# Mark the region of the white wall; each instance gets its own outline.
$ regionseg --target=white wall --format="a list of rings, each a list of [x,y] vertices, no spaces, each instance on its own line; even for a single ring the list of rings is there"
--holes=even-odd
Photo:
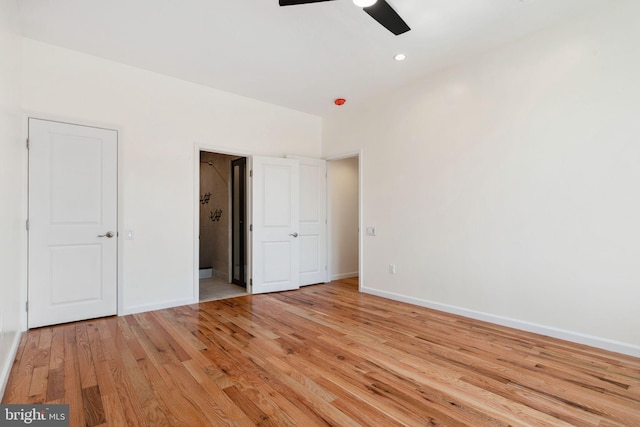
[[[358,276],[358,245],[359,195],[358,156],[335,160],[327,161],[328,189],[329,202],[328,204],[330,244],[329,253],[329,270],[331,274],[331,280]]]
[[[124,313],[168,306],[194,301],[194,211],[199,205],[199,200],[194,200],[196,146],[222,149],[232,152],[277,156],[288,154],[320,157],[321,122],[320,118],[131,67],[72,51],[24,39],[24,80],[23,107],[34,116],[51,117],[82,124],[98,124],[119,130],[120,208],[120,230],[134,230],[134,240],[123,240],[120,247],[122,256],[120,266],[123,288],[119,297],[124,304]]]
[[[16,27],[18,20],[17,0],[1,0],[0,5],[0,234],[0,310],[0,396],[2,396],[6,381],[24,322],[21,302],[22,298],[21,293],[26,284],[25,272],[26,258],[26,234],[25,227],[26,211],[24,174],[26,169],[26,155],[25,142],[21,134],[20,89],[21,38]]]
[[[358,108],[344,109],[324,122],[323,155],[327,157],[349,150],[364,149],[364,225],[376,226],[378,236],[364,238],[366,291],[572,339],[640,356],[640,244],[640,107],[639,2],[632,0],[609,5],[608,9],[540,33],[450,69]],[[389,263],[397,264],[397,275],[388,274]]]

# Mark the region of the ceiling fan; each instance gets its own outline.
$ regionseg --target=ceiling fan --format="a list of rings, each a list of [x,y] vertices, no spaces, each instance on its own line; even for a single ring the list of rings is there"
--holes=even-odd
[[[388,3],[384,0],[352,0],[356,5],[363,8],[363,10],[378,22],[395,35],[399,35],[410,30],[410,28],[406,23]],[[329,1],[334,1],[332,0],[279,0],[279,6],[288,6]]]

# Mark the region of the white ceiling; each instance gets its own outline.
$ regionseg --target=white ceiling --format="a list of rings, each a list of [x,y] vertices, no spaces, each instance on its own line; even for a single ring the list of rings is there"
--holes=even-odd
[[[413,30],[396,37],[348,0],[341,0],[281,8],[275,0],[20,0],[23,34],[27,37],[305,112],[322,116],[386,92],[471,56],[536,31],[614,0],[387,0]],[[398,52],[405,52],[409,58],[400,64],[391,58]],[[335,107],[332,100],[341,96],[349,100],[344,107]]]

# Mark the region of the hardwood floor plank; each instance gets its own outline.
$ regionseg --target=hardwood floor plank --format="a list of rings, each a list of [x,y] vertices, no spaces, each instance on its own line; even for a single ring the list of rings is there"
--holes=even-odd
[[[32,375],[31,383],[29,391],[29,403],[39,404],[44,402],[46,398],[46,391],[48,379],[48,366],[39,366],[34,369]]]
[[[130,338],[132,334],[128,327],[127,319],[118,319],[117,328],[113,336],[115,346],[111,348],[113,351],[112,358],[109,363],[109,371],[116,389],[128,426],[146,426],[148,423],[143,412],[141,403],[138,397],[135,380],[129,373],[132,371],[137,373],[135,361],[137,361],[135,354],[138,348],[137,342]]]
[[[55,326],[51,328],[52,334],[50,352],[49,365],[50,370],[55,370],[63,367],[64,363],[64,328],[60,326]]]
[[[79,369],[80,373],[82,389],[86,389],[97,385],[97,382],[95,370],[95,366],[92,359],[93,358],[87,330],[87,323],[82,323],[76,324],[76,349]]]
[[[81,380],[79,365],[77,358],[76,341],[76,328],[74,324],[66,324],[64,328],[64,402],[69,404],[69,416],[70,424],[76,426],[82,426],[86,424],[84,416],[83,402]]]
[[[348,279],[289,292],[246,296],[120,317],[113,317],[31,330],[22,336],[2,403],[68,403],[72,426],[309,426],[521,426],[640,427],[640,359],[364,294],[357,292],[357,279]]]
[[[203,424],[201,417],[194,413],[192,404],[185,398],[180,390],[173,384],[167,384],[164,379],[159,373],[157,367],[152,364],[148,359],[141,359],[138,362],[145,377],[149,383],[152,393],[156,396],[158,408],[162,408],[163,413],[162,420],[160,420],[158,414],[154,414],[155,420],[149,421],[151,426],[160,424],[194,426]]]
[[[34,368],[41,367],[49,365],[51,342],[52,344],[52,333],[51,328],[43,328],[40,332],[40,336],[39,336],[37,353],[33,363]]]
[[[127,423],[125,416],[125,412],[117,395],[112,394],[108,395],[102,395],[102,400],[105,418],[109,421],[104,423],[104,425],[109,426],[125,426],[132,425]]]
[[[182,362],[185,367],[194,378],[220,409],[219,415],[228,418],[234,425],[243,426],[251,426],[253,424],[245,412],[235,404],[223,390],[214,382],[210,380],[203,366],[193,360]]]
[[[95,372],[97,382],[100,386],[101,395],[104,401],[104,396],[118,393],[117,392],[110,370],[111,363],[113,359],[107,347],[108,346],[116,346],[109,335],[100,335],[100,328],[108,331],[105,320],[98,320],[88,324],[87,331]]]
[[[106,423],[106,418],[99,387],[97,385],[86,388],[83,388],[82,392],[83,402],[83,408],[87,427],[94,427]]]
[[[237,406],[242,408],[252,422],[257,426],[272,426],[276,427],[279,425],[276,421],[272,419],[256,405],[247,392],[241,390],[235,386],[231,386],[224,389],[224,391],[231,400],[234,401]],[[291,420],[290,422],[282,425],[294,425]]]
[[[46,390],[46,402],[49,402],[61,399],[64,397],[64,372],[63,368],[58,368],[54,369],[49,369],[48,374]]]

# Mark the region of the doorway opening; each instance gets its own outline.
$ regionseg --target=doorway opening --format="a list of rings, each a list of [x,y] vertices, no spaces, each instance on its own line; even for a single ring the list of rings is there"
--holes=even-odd
[[[361,254],[362,237],[361,232],[361,178],[360,154],[356,153],[327,159],[328,212],[329,224],[329,261],[330,281],[338,280],[362,287],[361,266],[362,259]]]
[[[246,184],[245,180],[246,162],[245,157],[205,151],[199,151],[200,163],[199,185],[200,189],[199,238],[199,302],[233,297],[247,294],[246,277],[246,266],[247,254],[245,228],[246,204]]]

